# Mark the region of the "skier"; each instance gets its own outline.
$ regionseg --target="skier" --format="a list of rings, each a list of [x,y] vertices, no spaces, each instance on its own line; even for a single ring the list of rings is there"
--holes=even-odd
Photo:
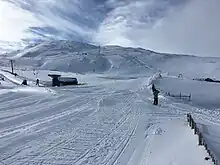
[[[156,88],[153,92],[154,98],[154,103],[152,104],[157,105],[158,105],[158,94],[160,93]]]
[[[36,80],[36,85],[39,86],[39,79]]]
[[[21,85],[28,85],[27,82],[26,78],[25,81],[24,79]]]

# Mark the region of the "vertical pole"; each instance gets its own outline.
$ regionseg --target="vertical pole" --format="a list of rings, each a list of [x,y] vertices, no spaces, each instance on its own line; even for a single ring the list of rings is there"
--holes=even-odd
[[[12,71],[12,75],[14,73],[13,60],[10,60],[11,67]]]

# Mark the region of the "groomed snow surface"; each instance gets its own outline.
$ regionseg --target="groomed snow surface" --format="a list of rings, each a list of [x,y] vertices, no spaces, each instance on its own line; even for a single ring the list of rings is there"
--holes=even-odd
[[[217,77],[217,67],[209,67],[203,75],[203,71],[195,73],[188,70],[184,71],[184,66],[181,62],[193,58],[199,68],[208,61],[213,60],[184,56],[180,56],[180,60],[175,56],[164,55],[141,49],[114,47],[103,47],[101,51],[99,47],[60,41],[60,43],[45,43],[29,48],[14,55],[11,59],[16,59],[16,71],[18,77],[4,71],[9,69],[3,59],[1,63],[3,68],[0,72],[0,78],[5,78],[0,83],[0,164],[9,165],[117,165],[212,165],[211,160],[204,160],[208,155],[203,147],[198,145],[197,137],[186,123],[186,113],[191,112],[203,129],[211,146],[220,144],[217,135],[211,136],[219,130],[219,111],[210,108],[219,108],[217,103],[212,107],[214,100],[207,101],[206,108],[199,99],[200,88],[196,89],[192,86],[191,90],[182,84],[201,83],[192,80],[193,77],[210,75]],[[79,82],[86,84],[77,86],[51,87],[50,83],[51,79],[46,75],[50,73],[58,73],[64,76],[77,77]],[[178,92],[194,92],[192,101],[188,102],[170,98],[164,94],[169,91],[173,93]],[[150,87],[152,82],[161,90],[158,106],[152,105],[152,95]],[[175,60],[177,71],[171,73],[168,64],[171,60]],[[29,87],[20,85],[24,78],[28,80]],[[186,78],[176,79],[180,70]],[[74,61],[74,65],[65,65],[69,58]],[[40,79],[40,87],[35,85],[36,78]],[[211,84],[210,88],[213,92],[217,86]],[[162,79],[158,75],[158,71],[162,71]],[[204,98],[210,96],[203,93]],[[206,84],[206,89],[210,87]]]

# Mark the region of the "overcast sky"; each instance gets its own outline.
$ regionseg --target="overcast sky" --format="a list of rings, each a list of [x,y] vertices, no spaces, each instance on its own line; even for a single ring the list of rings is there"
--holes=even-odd
[[[77,40],[77,41],[94,43],[102,45],[109,44],[127,46],[141,47],[161,52],[191,54],[201,56],[220,56],[220,0],[129,0],[0,0],[0,41],[20,42],[23,41],[35,41],[41,39],[60,39]]]

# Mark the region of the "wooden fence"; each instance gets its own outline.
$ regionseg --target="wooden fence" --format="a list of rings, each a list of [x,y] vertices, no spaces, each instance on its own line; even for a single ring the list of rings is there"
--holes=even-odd
[[[208,145],[202,133],[199,129],[197,124],[192,117],[192,115],[188,113],[187,116],[187,122],[188,122],[190,127],[194,130],[194,134],[197,135],[198,135],[198,145],[204,146],[212,161],[215,165],[220,165],[219,162],[219,161],[212,150],[211,149]]]
[[[187,95],[182,94],[181,92],[178,94],[172,94],[169,92],[164,93],[168,96],[182,99],[188,99],[186,100],[191,101],[192,97],[191,94]]]
[[[179,94],[172,94],[171,92],[167,92],[159,88],[157,88],[157,89],[166,95],[172,97],[181,99],[191,101],[192,100],[192,96],[191,93],[188,95],[184,94],[180,92]]]

